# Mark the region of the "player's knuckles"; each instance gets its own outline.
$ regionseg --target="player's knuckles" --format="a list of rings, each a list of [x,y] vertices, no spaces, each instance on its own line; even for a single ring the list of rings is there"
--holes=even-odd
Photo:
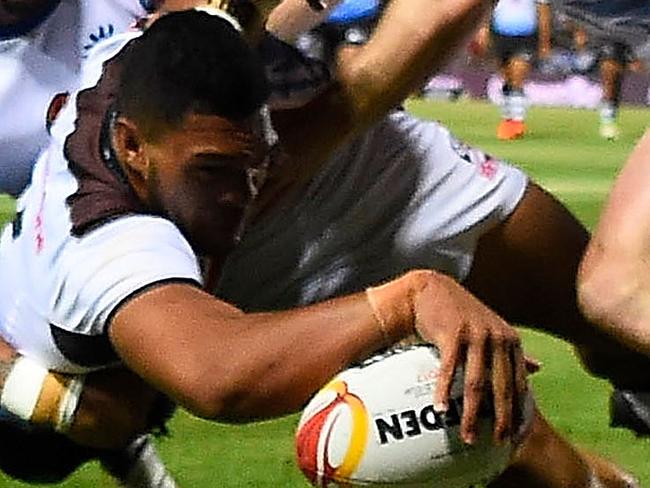
[[[463,335],[466,343],[470,345],[479,346],[483,346],[492,335],[488,329],[481,327],[473,327]]]
[[[503,326],[492,329],[490,333],[490,341],[494,346],[498,346],[504,348],[517,348],[521,346],[521,340],[519,334],[511,326],[504,324]]]

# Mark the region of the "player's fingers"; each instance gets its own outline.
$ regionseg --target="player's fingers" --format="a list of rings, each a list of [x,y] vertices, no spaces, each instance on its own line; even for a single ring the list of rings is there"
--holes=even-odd
[[[515,383],[513,371],[511,349],[504,339],[498,337],[493,339],[491,343],[492,355],[491,360],[492,388],[495,414],[494,435],[494,439],[496,443],[502,443],[508,440],[512,431],[513,407],[513,403]]]
[[[524,413],[525,399],[527,394],[528,386],[527,378],[528,374],[525,356],[520,343],[517,343],[515,347],[513,347],[512,352],[514,371],[514,376],[515,386],[513,404],[513,418],[517,419],[516,425],[513,426],[513,432],[518,432],[524,419]]]
[[[515,394],[518,398],[524,398],[527,392],[528,386],[527,378],[528,374],[528,362],[526,357],[523,352],[520,342],[513,345],[512,350],[514,368]]]
[[[458,335],[450,340],[445,344],[436,344],[441,354],[441,363],[437,377],[436,388],[434,394],[434,409],[438,412],[445,412],[448,410],[449,398],[456,368],[458,364],[460,353],[460,341]]]
[[[479,408],[484,394],[486,372],[485,363],[485,334],[481,332],[472,337],[467,347],[467,357],[465,367],[463,411],[461,423],[461,437],[464,442],[468,444],[473,444],[476,440]]]

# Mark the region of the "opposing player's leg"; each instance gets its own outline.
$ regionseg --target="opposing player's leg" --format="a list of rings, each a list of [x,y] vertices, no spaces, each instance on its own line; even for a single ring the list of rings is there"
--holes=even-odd
[[[547,332],[565,339],[575,345],[585,364],[594,374],[608,378],[616,385],[625,388],[648,387],[647,369],[650,359],[625,347],[613,338],[601,333],[584,318],[578,309],[575,287],[578,266],[588,240],[588,232],[558,200],[534,184],[530,184],[524,196],[510,217],[482,236],[477,247],[471,271],[465,283],[468,288],[508,320]]]
[[[490,484],[489,488],[562,488],[635,488],[640,486],[634,477],[609,461],[594,454],[580,451],[557,433],[537,411],[532,427],[519,446],[511,464],[502,475]]]

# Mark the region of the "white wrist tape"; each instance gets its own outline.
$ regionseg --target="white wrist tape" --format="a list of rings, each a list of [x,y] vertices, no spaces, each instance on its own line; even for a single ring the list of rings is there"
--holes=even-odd
[[[5,409],[22,419],[29,422],[37,404],[45,378],[48,374],[47,370],[33,361],[24,357],[20,357],[14,364],[13,368],[6,378],[4,386],[0,398],[0,402]]]
[[[0,399],[0,406],[25,421],[37,425],[47,425],[62,433],[67,432],[72,424],[75,416],[84,384],[85,376],[81,375],[67,375],[50,372],[34,361],[25,357],[20,357],[14,364],[6,378]]]

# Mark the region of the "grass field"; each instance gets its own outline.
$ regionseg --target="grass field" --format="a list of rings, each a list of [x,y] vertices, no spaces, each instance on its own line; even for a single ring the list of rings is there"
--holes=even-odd
[[[622,138],[616,142],[601,141],[597,136],[598,115],[594,112],[553,109],[532,109],[529,118],[530,134],[525,140],[502,144],[493,138],[498,117],[495,107],[482,103],[464,101],[455,104],[412,102],[410,109],[421,116],[440,119],[461,137],[523,167],[538,181],[558,196],[590,227],[594,224],[612,181],[635,142],[650,124],[650,110],[624,109],[621,114]],[[193,419],[181,412],[171,423],[172,437],[159,444],[161,451],[182,486],[187,488],[228,487],[306,487],[293,461],[293,432],[296,416],[272,422],[241,426],[223,426]],[[566,344],[541,334],[524,332],[526,349],[544,362],[544,368],[533,380],[541,408],[556,427],[575,443],[610,456],[635,473],[641,479],[643,487],[650,487],[650,441],[638,440],[625,431],[608,428],[607,402],[609,386],[584,374]],[[100,488],[113,485],[92,463],[78,472],[63,486]],[[0,486],[10,488],[25,486],[0,476]],[[1,202],[0,212],[10,216],[12,203],[7,200]]]

